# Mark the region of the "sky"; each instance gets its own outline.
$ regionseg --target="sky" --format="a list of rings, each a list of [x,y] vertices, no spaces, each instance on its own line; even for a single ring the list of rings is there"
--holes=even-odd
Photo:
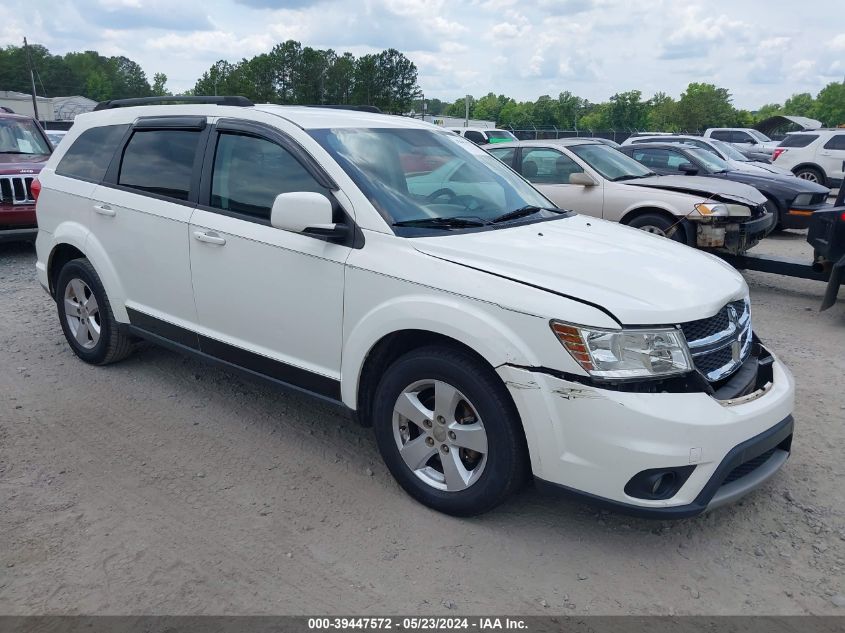
[[[766,103],[781,103],[793,93],[816,92],[829,82],[845,80],[845,9],[839,0],[651,0],[275,0],[1,0],[0,45],[21,44],[24,36],[56,53],[94,49],[107,56],[124,55],[141,64],[151,83],[154,72],[165,72],[172,93],[192,88],[197,78],[218,59],[234,61],[270,50],[276,43],[294,38],[304,45],[360,55],[394,47],[417,64],[420,86],[427,97],[451,101],[466,94],[480,96],[492,92],[523,100],[568,91],[598,103],[615,93],[639,88],[646,98],[660,91],[676,97],[693,81],[714,83],[731,91],[735,106],[753,110]]]

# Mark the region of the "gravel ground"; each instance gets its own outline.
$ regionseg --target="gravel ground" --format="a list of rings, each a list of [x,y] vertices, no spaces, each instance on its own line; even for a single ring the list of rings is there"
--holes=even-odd
[[[275,391],[154,347],[144,347],[125,362],[106,368],[89,367],[76,359],[63,340],[52,303],[34,279],[34,251],[23,245],[0,246],[0,614],[357,614],[399,613],[440,614],[845,614],[845,527],[842,447],[845,442],[845,298],[825,313],[818,313],[823,284],[749,272],[756,330],[791,368],[797,378],[796,433],[793,456],[776,479],[740,503],[694,519],[671,522],[640,521],[527,490],[497,511],[469,521],[443,516],[416,504],[400,490],[380,462],[371,434],[330,407],[298,395]],[[788,232],[767,240],[754,251],[809,258],[803,233]]]

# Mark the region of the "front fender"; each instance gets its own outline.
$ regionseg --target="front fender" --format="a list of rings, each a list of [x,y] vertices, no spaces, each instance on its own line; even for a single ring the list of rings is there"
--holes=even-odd
[[[497,310],[503,315],[512,314],[514,319],[530,319],[538,321],[537,330],[546,327],[538,318],[508,312],[499,307],[480,303],[475,307],[471,302],[456,296],[420,294],[394,297],[381,302],[355,320],[346,330],[341,369],[341,393],[343,402],[352,409],[356,408],[358,391],[362,368],[369,353],[381,339],[398,331],[419,330],[446,336],[465,345],[480,355],[494,368],[505,363],[526,364],[530,365],[539,363],[528,346],[505,320],[494,315]]]

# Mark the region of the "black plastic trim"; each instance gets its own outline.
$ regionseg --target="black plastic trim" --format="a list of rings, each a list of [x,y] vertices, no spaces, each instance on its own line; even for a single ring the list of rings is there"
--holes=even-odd
[[[212,360],[255,376],[267,379],[278,385],[295,389],[337,403],[341,402],[340,381],[225,343],[127,307],[130,323],[126,328],[129,333],[181,352],[190,353],[206,360]]]
[[[141,117],[134,122],[133,128],[137,130],[151,130],[174,129],[201,130],[205,128],[207,124],[207,118],[204,116],[156,116],[152,117]]]
[[[254,103],[245,97],[241,96],[161,96],[159,97],[150,97],[132,98],[103,101],[97,104],[94,109],[96,111],[115,108],[172,103],[201,104],[247,107],[254,106]]]
[[[704,512],[728,474],[738,466],[760,455],[773,448],[790,441],[794,426],[793,416],[789,415],[776,425],[736,446],[725,456],[710,479],[692,503],[686,505],[665,507],[644,507],[613,500],[574,489],[567,486],[535,478],[535,484],[542,490],[566,495],[591,504],[624,514],[641,518],[662,520],[686,518],[698,515]],[[783,449],[789,452],[789,445]]]

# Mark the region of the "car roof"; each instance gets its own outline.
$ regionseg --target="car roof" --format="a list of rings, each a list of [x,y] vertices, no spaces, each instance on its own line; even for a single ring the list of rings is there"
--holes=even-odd
[[[341,127],[356,128],[410,128],[444,130],[443,127],[407,117],[355,110],[348,110],[337,108],[267,104],[259,104],[252,106],[215,105],[211,104],[168,104],[164,105],[148,105],[112,108],[77,115],[76,121],[83,124],[83,127],[131,122],[140,117],[161,116],[198,116],[221,117],[250,120],[255,118],[250,115],[256,111],[278,116],[304,129],[337,128]]]
[[[494,147],[498,148],[511,147],[538,147],[561,146],[565,147],[569,146],[593,144],[594,145],[606,145],[600,142],[590,138],[565,138],[561,139],[545,139],[531,140],[511,141],[486,145],[483,147]]]
[[[707,151],[690,144],[682,143],[656,142],[648,142],[646,143],[640,143],[623,146],[626,150],[633,151],[639,149],[648,148],[671,149],[681,149]]]
[[[33,117],[26,115],[14,113],[7,112],[3,110],[0,110],[0,118],[9,119],[21,120],[25,120],[34,121]]]

